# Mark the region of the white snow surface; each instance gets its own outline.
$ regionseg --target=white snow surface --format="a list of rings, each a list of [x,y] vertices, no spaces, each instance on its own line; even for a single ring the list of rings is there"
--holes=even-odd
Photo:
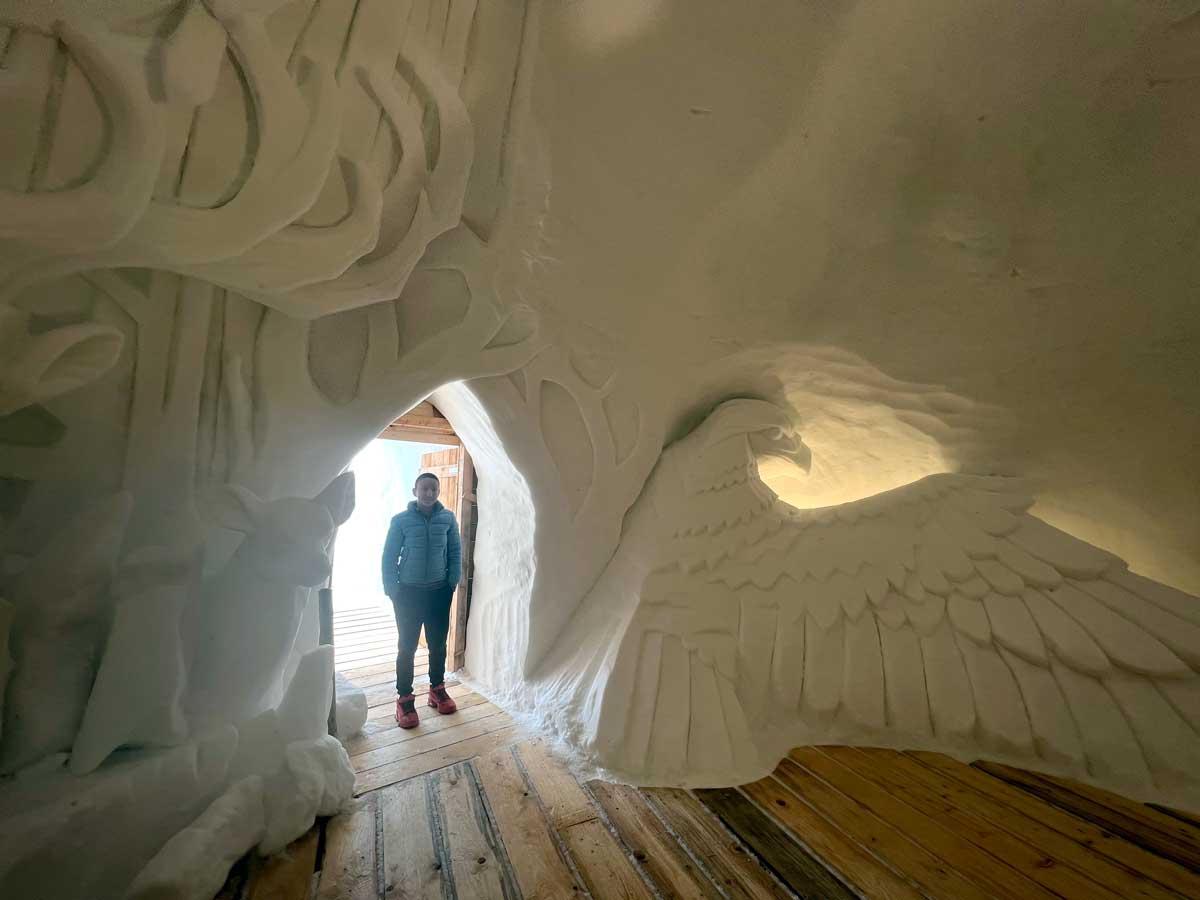
[[[368,706],[364,690],[352,682],[340,672],[336,674],[336,718],[337,736],[342,742],[360,732],[368,719]]]
[[[334,595],[378,602],[378,556],[387,517],[407,500],[407,478],[352,526],[353,476],[337,474],[397,416],[431,395],[477,460],[480,512],[466,660],[471,679],[512,714],[556,734],[583,763],[638,783],[728,785],[766,773],[790,745],[827,741],[935,749],[1064,773],[1144,798],[1200,806],[1200,600],[1200,477],[1196,221],[1200,221],[1199,4],[984,0],[476,3],[421,34],[386,0],[363,0],[355,17],[319,14],[302,30],[301,3],[8,1],[0,182],[0,683],[0,896],[117,900],[144,869],[146,890],[188,897],[243,846],[275,851],[349,796],[352,771],[325,723],[334,694],[330,653],[317,650],[315,589],[326,582],[333,534],[349,573]],[[249,806],[243,830],[216,827]],[[399,88],[422,103],[382,102]]]

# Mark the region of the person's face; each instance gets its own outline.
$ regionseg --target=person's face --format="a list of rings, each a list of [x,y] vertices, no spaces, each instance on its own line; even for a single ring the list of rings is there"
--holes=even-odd
[[[414,486],[413,492],[418,504],[423,510],[430,510],[437,501],[439,494],[439,482],[431,478],[422,478]]]

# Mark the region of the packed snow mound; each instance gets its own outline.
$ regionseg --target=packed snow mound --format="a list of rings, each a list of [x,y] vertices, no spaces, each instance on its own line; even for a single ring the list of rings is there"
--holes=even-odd
[[[336,674],[336,717],[337,737],[344,741],[361,731],[368,718],[368,706],[365,692],[340,672]]]

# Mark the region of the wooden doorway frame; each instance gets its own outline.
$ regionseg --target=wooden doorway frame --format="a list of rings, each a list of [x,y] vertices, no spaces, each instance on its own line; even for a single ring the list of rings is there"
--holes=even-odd
[[[454,512],[459,526],[462,549],[462,569],[460,581],[452,601],[447,646],[447,670],[454,671],[461,669],[465,660],[466,631],[473,581],[473,561],[474,541],[477,523],[477,478],[471,457],[449,422],[431,402],[425,400],[386,427],[379,437],[383,439],[442,444],[456,448],[454,497],[446,496],[442,503]],[[423,466],[420,471],[432,471],[441,478],[444,466]]]

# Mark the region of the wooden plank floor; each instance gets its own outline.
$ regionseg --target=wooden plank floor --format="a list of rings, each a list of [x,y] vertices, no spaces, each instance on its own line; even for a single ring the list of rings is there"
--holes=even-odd
[[[1143,805],[1072,782],[985,763],[969,766],[936,754],[830,747],[796,749],[768,778],[736,788],[704,790],[642,789],[595,781],[581,783],[541,740],[506,732],[484,751],[361,795],[355,809],[330,821],[317,897],[387,900],[398,898],[717,898],[1020,898],[1181,900],[1200,897],[1200,829],[1187,815]]]
[[[392,610],[382,606],[348,608],[334,611],[334,630],[335,668],[343,673],[353,670],[383,666],[394,667],[397,643],[397,631]],[[423,636],[421,650],[425,650]]]
[[[316,829],[276,860],[243,862],[233,871],[222,900],[399,900],[403,898],[595,898],[857,898],[1019,898],[1180,900],[1200,897],[1200,827],[1187,814],[1139,803],[1065,780],[984,762],[969,766],[938,754],[832,747],[797,748],[769,777],[735,788],[701,790],[641,789],[595,781],[581,783],[541,739],[521,734],[505,713],[461,685],[451,685],[461,711],[445,718],[424,707],[420,728],[402,732],[394,723],[393,649],[387,658],[358,657],[346,673],[372,697],[368,727],[347,745],[359,778],[353,807],[327,823],[319,848]]]
[[[458,712],[443,717],[427,705],[428,683],[428,648],[420,647],[416,653],[414,687],[420,724],[412,730],[399,729],[394,719],[396,638],[394,624],[389,634],[380,614],[375,616],[370,631],[346,633],[346,623],[335,624],[335,644],[337,657],[340,672],[365,691],[368,703],[368,720],[362,732],[345,743],[357,775],[356,794],[361,794],[476,757],[517,738],[516,727],[510,717],[483,697],[460,685],[451,677],[447,679],[448,693],[458,702]],[[342,648],[342,640],[350,643],[350,649]]]

